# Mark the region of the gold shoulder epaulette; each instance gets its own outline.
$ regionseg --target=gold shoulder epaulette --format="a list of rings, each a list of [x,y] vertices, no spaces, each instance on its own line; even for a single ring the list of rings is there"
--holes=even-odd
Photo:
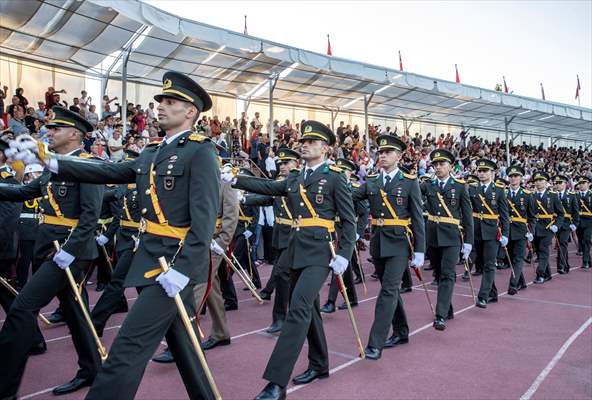
[[[472,182],[468,184],[471,186],[477,187],[478,185],[478,183],[476,182]]]
[[[523,189],[523,192],[526,194],[532,194],[532,191],[531,191],[527,189]]]
[[[340,168],[334,165],[329,165],[329,169],[336,172],[340,172],[340,173],[344,171]]]
[[[95,158],[93,155],[85,152],[83,152],[79,154],[79,157],[82,158],[86,159]]]
[[[352,182],[352,187],[357,188],[358,188],[362,185],[359,183],[358,183]]]
[[[200,134],[195,133],[191,133],[187,138],[188,140],[193,141],[202,142],[207,139],[210,139],[205,136]]]
[[[457,183],[464,184],[466,183],[466,181],[462,179],[457,178],[453,178]]]
[[[0,171],[0,176],[2,179],[6,179],[10,177],[11,177],[15,176],[11,173],[7,171],[2,171],[1,173]]]
[[[410,174],[404,173],[402,173],[404,177],[408,179],[413,180],[417,178],[417,175]]]
[[[501,184],[497,183],[495,183],[495,186],[499,188],[505,189],[505,186]]]
[[[368,180],[369,179],[373,179],[378,177],[380,175],[378,174],[371,174],[367,175]]]
[[[300,169],[296,167],[294,169],[293,167],[290,171],[290,173],[300,173]]]

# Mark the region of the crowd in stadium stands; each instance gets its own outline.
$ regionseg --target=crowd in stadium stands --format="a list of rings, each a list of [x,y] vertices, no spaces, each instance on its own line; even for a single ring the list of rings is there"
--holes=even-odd
[[[123,133],[122,110],[117,98],[102,97],[102,114],[98,116],[96,106],[85,90],[77,97],[73,97],[71,105],[59,97],[67,92],[50,87],[45,94],[45,102],[38,102],[36,107],[29,103],[22,88],[18,88],[12,96],[8,93],[8,89],[5,85],[0,92],[0,131],[12,132],[15,137],[26,132],[43,140],[46,130],[43,124],[52,117],[51,106],[61,105],[81,114],[96,128],[92,133],[88,133],[83,142],[85,150],[103,159],[118,161],[123,160],[124,150],[129,149],[139,152],[153,139],[163,135],[158,123],[155,103],[150,102],[144,110],[140,104],[129,103],[125,111],[127,122],[127,131]],[[352,159],[359,168],[358,175],[362,180],[371,172],[377,169],[375,138],[380,134],[388,133],[398,135],[408,146],[403,161],[404,168],[421,176],[432,172],[429,160],[429,153],[436,148],[450,149],[458,157],[454,168],[458,176],[465,176],[476,169],[475,160],[484,157],[497,161],[500,177],[505,177],[506,161],[506,143],[498,137],[495,141],[489,141],[462,131],[457,136],[449,133],[423,135],[419,133],[397,132],[388,127],[382,132],[379,126],[368,125],[368,133],[371,141],[370,152],[366,152],[366,136],[357,125],[347,125],[342,121],[336,129],[337,142],[330,152],[330,159],[343,158]],[[274,176],[277,171],[275,157],[279,147],[299,148],[300,123],[293,123],[287,119],[282,125],[278,120],[273,121],[274,141],[269,143],[268,122],[261,120],[257,111],[251,119],[245,112],[238,118],[226,117],[222,120],[215,116],[211,117],[203,116],[198,122],[196,128],[198,132],[210,137],[225,149],[220,152],[221,157],[242,160],[250,159],[265,175]],[[560,173],[573,177],[581,174],[592,177],[592,153],[583,148],[549,147],[510,143],[511,164],[518,163],[527,171],[526,180],[534,170],[544,170],[553,175]]]

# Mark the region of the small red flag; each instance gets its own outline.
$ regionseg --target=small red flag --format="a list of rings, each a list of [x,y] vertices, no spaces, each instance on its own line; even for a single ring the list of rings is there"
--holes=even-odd
[[[580,97],[580,92],[581,88],[578,74],[577,77],[577,83],[575,99],[579,99]]]
[[[455,64],[456,76],[456,83],[460,83],[460,78],[458,70],[457,64]]]
[[[509,91],[505,78],[505,76],[503,77],[504,91],[506,93],[510,92]]]
[[[399,63],[400,71],[403,71],[403,66],[401,53],[402,52],[398,51],[399,59]]]
[[[330,40],[329,35],[327,35],[327,55],[332,56],[332,52]]]

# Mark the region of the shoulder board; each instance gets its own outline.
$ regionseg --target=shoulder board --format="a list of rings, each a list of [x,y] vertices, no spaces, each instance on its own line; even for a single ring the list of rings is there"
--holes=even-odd
[[[495,183],[495,186],[499,188],[505,189],[505,186],[501,184],[497,183]]]
[[[374,179],[378,177],[380,175],[378,174],[371,174],[366,176],[368,177],[366,178],[370,179]]]
[[[352,183],[352,187],[357,188],[358,188],[362,185],[359,183]]]
[[[552,194],[557,194],[557,192],[552,190],[548,190],[549,193]]]
[[[340,168],[334,165],[329,165],[329,170],[331,170],[335,172],[340,172],[340,173],[344,171]]]
[[[300,169],[298,168],[292,168],[290,171],[290,173],[300,173]]]
[[[83,152],[79,154],[79,157],[85,159],[95,158],[94,156],[88,153],[84,152]]]
[[[417,179],[417,175],[410,174],[404,173],[402,173],[403,176],[408,179],[412,180]]]
[[[461,184],[465,184],[466,182],[465,180],[457,178],[453,178],[454,181]]]
[[[525,194],[532,194],[532,191],[531,191],[527,189],[522,189]]]
[[[476,187],[478,186],[478,183],[474,182],[468,184],[471,186]]]
[[[128,190],[131,190],[136,188],[136,184],[134,183],[132,184],[128,184],[127,187]]]
[[[191,141],[202,142],[206,140],[209,140],[209,138],[203,135],[195,133],[192,133],[186,138]]]
[[[575,195],[577,193],[573,191],[568,191],[568,194],[573,195]]]
[[[6,171],[2,171],[1,173],[0,171],[0,176],[2,179],[6,179],[15,176],[10,172]]]

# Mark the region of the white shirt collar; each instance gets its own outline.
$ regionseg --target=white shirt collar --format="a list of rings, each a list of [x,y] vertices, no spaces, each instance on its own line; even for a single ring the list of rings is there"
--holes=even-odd
[[[81,149],[78,148],[76,149],[75,149],[64,155],[66,156],[70,156],[77,151]]]
[[[449,175],[443,180],[439,180],[441,179],[437,178],[439,186],[442,182],[444,187],[445,186],[449,180],[450,179],[450,175]]]
[[[314,171],[315,171],[321,166],[325,164],[325,162],[322,162],[318,164],[317,165],[312,167],[307,164],[305,166],[305,173],[308,169],[312,169],[314,173]]]
[[[165,140],[165,141],[167,145],[171,143],[177,138],[181,135],[189,131],[186,130],[178,133],[170,137],[166,137]]]
[[[491,181],[487,183],[483,183],[481,182],[479,183],[480,187],[485,186],[485,191],[488,190],[489,186],[491,185],[492,181]]]

